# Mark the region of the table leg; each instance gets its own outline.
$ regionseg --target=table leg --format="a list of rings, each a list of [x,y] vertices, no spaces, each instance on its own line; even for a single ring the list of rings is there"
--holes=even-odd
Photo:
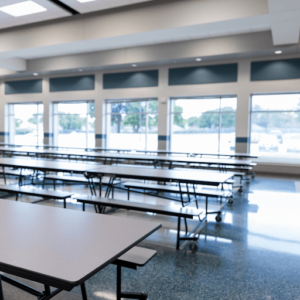
[[[117,300],[121,300],[121,266],[119,265],[117,265]]]
[[[1,273],[0,275],[0,300],[4,300],[3,290],[2,286]]]
[[[85,283],[82,283],[81,286],[82,299],[84,300],[88,300],[86,290]]]
[[[177,232],[177,241],[176,250],[179,250],[180,240],[180,233],[181,217],[178,217],[178,221]]]
[[[6,185],[6,180],[5,167],[2,167],[3,172],[3,176],[5,185]]]

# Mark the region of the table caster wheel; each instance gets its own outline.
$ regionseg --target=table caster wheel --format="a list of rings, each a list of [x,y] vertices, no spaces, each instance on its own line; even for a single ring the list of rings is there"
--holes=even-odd
[[[231,196],[228,201],[229,204],[233,204],[233,198]]]
[[[194,242],[193,242],[189,245],[189,249],[192,251],[197,251],[198,250],[198,246],[196,241]]]
[[[218,214],[215,219],[216,219],[217,222],[221,222],[222,220],[222,219],[221,215]]]
[[[243,189],[241,188],[239,188],[238,192],[242,193],[243,191]]]

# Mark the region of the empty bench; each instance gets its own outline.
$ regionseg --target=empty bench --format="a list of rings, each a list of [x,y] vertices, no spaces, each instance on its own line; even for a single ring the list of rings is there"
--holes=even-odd
[[[233,202],[232,195],[231,191],[209,188],[200,188],[194,189],[192,187],[190,192],[189,188],[182,188],[179,184],[179,186],[164,185],[152,184],[137,182],[127,182],[123,184],[128,190],[128,200],[130,200],[130,193],[131,189],[138,189],[154,191],[158,193],[161,192],[176,193],[180,194],[181,198],[182,205],[186,204],[191,202],[191,196],[194,195],[197,208],[198,208],[198,201],[197,196],[201,196],[205,197],[205,211],[206,215],[209,214],[213,214],[217,213],[216,221],[221,222],[221,211],[208,211],[208,200],[210,197],[220,199],[221,203],[223,199],[227,199],[230,204]],[[189,202],[183,201],[183,194],[187,194]]]
[[[7,176],[17,177],[19,180],[19,185],[22,185],[24,179],[28,178],[32,179],[38,174],[35,172],[30,171],[32,170],[25,170],[21,169],[17,170],[11,170],[13,169],[5,170],[3,167],[1,171],[0,170],[0,175],[2,175],[4,180],[5,185],[6,183]]]
[[[122,267],[133,269],[136,271],[137,267],[142,267],[146,265],[157,253],[157,251],[136,246],[131,249],[124,254],[112,263],[117,266],[117,300],[121,300],[122,298],[131,299],[135,299],[146,300],[148,299],[148,295],[144,293],[134,293],[122,292],[121,287],[122,273],[121,275]]]
[[[88,185],[90,189],[92,195],[96,195],[95,184],[99,184],[100,180],[96,178],[92,179],[84,177],[76,176],[72,176],[58,175],[54,174],[52,175],[48,175],[44,176],[43,183],[43,189],[47,181],[51,181],[53,184],[54,191],[56,188],[57,182],[68,183],[75,183]],[[102,185],[106,185],[110,182],[107,180],[102,179],[101,182]],[[101,195],[101,185],[99,185],[100,193]],[[120,182],[116,182],[115,184],[119,183]]]
[[[44,190],[45,189],[39,189],[26,187],[14,186],[5,185],[1,185],[0,188],[0,192],[6,192],[16,194],[16,202],[18,199],[19,194],[33,196],[42,197],[42,200],[33,201],[32,203],[36,203],[47,200],[52,199],[59,200],[63,200],[64,202],[64,208],[66,208],[66,199],[71,197],[72,193],[61,192]]]
[[[193,241],[197,241],[199,237],[195,236],[195,232],[200,229],[206,219],[205,215],[202,220],[199,216],[203,215],[203,210],[198,209],[189,207],[183,207],[167,206],[157,205],[127,201],[120,200],[116,200],[88,195],[84,195],[76,197],[77,201],[83,204],[83,211],[85,211],[85,205],[88,204],[94,205],[95,209],[97,213],[104,213],[106,207],[110,207],[120,209],[124,209],[143,212],[147,212],[164,215],[176,217],[178,218],[177,229],[177,234],[176,249],[179,250],[180,244],[187,240]],[[192,219],[195,217],[199,218],[199,224],[189,232],[187,224],[186,219]],[[181,218],[183,218],[185,222],[185,235],[183,236],[180,235],[181,223]]]

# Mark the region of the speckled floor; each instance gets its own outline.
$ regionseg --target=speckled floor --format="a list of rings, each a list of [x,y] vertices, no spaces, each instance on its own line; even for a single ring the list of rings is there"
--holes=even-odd
[[[149,293],[149,300],[181,299],[224,299],[237,300],[252,299],[256,300],[265,299],[300,300],[300,221],[299,217],[300,207],[300,179],[261,176],[257,176],[242,194],[235,193],[234,204],[225,206],[222,223],[216,223],[213,216],[209,217],[207,226],[202,232],[197,252],[192,252],[187,248],[180,251],[175,251],[175,239],[176,219],[155,215],[134,213],[120,210],[115,213],[121,217],[131,217],[162,222],[163,228],[145,241],[140,245],[158,250],[158,255],[143,268],[136,270],[123,270],[123,291],[143,291]],[[116,266],[110,265],[86,282],[89,299],[100,300],[116,299],[115,293],[116,285]],[[155,203],[167,203],[159,198],[137,194],[132,194],[132,200],[139,201],[151,201]],[[72,190],[78,193],[83,193],[87,190],[82,186],[62,186],[57,190]],[[68,209],[82,209],[79,205],[74,202],[68,202]],[[50,201],[41,204],[62,207],[62,203]],[[126,194],[121,191],[116,193],[115,198],[126,199]],[[73,292],[79,295],[79,288],[74,288]],[[20,201],[29,201],[28,197],[23,197]]]

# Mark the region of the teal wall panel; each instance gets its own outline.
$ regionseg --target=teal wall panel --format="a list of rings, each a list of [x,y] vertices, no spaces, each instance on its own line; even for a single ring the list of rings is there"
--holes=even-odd
[[[300,59],[287,59],[283,60],[275,60],[269,61],[251,62],[251,81],[259,81],[274,80],[278,80],[295,79],[300,78]]]
[[[62,77],[50,78],[50,92],[75,91],[90,90],[94,90],[95,88],[95,76],[93,75],[85,75],[83,76]]]
[[[158,70],[150,70],[148,71],[127,72],[121,73],[114,73],[104,74],[103,77],[103,88],[106,89],[130,88],[149,87],[153,87],[158,86]]]
[[[237,82],[238,64],[222,64],[224,65],[219,65],[203,66],[195,67],[175,68],[169,69],[169,85],[180,85],[203,84],[216,83]]]
[[[37,93],[42,93],[42,79],[37,79],[35,80],[29,80],[13,81],[5,82],[5,94],[7,95],[14,94],[18,94]]]

